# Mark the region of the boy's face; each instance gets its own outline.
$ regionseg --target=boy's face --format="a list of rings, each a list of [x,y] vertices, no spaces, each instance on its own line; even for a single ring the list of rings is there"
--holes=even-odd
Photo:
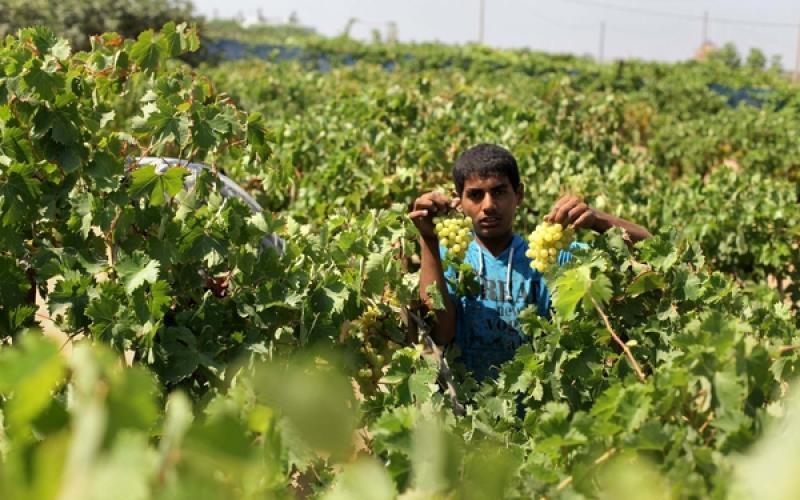
[[[506,175],[484,177],[472,176],[465,180],[463,192],[461,194],[461,207],[464,213],[472,219],[475,231],[477,236],[484,239],[492,239],[505,237],[512,232],[512,225],[517,207],[522,201],[524,191],[522,183],[515,192]]]

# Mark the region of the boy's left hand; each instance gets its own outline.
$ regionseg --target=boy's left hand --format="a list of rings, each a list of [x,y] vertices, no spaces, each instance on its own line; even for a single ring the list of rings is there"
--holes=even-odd
[[[564,195],[555,204],[549,213],[545,215],[544,220],[550,223],[560,223],[565,226],[572,224],[576,228],[596,229],[598,222],[598,212],[577,197],[572,195]]]

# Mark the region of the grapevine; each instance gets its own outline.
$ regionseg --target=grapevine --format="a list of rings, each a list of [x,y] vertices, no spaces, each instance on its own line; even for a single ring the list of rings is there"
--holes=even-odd
[[[543,273],[557,261],[559,252],[568,248],[574,235],[574,230],[570,227],[565,228],[559,223],[550,223],[545,221],[538,225],[528,238],[529,247],[526,253],[527,258],[532,259],[531,268]]]

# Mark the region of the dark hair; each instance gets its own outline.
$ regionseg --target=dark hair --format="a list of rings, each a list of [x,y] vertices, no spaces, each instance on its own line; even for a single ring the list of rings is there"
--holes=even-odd
[[[519,188],[520,180],[519,172],[516,160],[509,151],[497,145],[483,143],[472,147],[465,152],[456,160],[452,173],[457,193],[461,195],[463,191],[466,179],[473,176],[483,178],[495,176],[505,176],[509,181],[515,191]]]

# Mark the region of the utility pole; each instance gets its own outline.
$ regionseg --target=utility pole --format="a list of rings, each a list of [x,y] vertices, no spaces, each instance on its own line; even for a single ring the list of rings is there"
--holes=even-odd
[[[484,44],[485,15],[485,0],[480,0],[479,7],[480,11],[479,12],[479,33],[478,40],[479,44]]]
[[[701,47],[705,45],[708,40],[709,16],[708,11],[704,11],[703,21]]]
[[[800,79],[800,23],[798,26],[798,33],[796,53],[796,63],[794,75],[794,81],[799,83]]]
[[[600,25],[600,31],[598,51],[598,62],[602,64],[604,57],[604,50],[605,42],[606,24],[604,20]]]

